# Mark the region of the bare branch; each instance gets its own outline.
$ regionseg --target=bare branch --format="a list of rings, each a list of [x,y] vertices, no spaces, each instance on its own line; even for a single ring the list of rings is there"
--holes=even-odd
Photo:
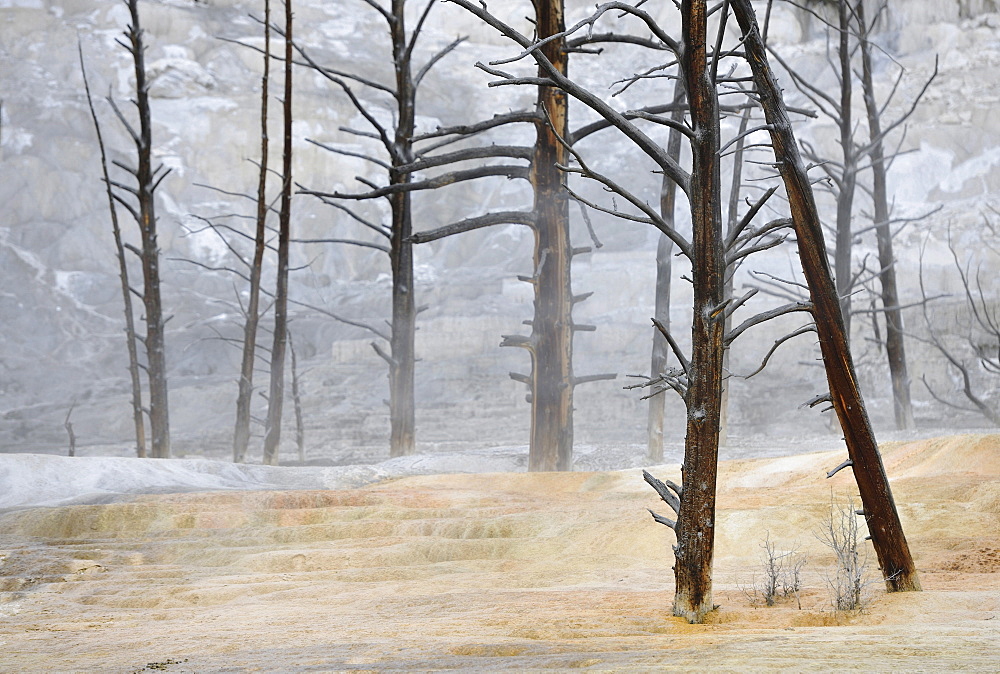
[[[384,161],[366,154],[342,149],[306,137],[306,141],[323,149],[339,155],[358,158],[365,160],[387,170],[391,170],[391,165]]]
[[[488,146],[467,148],[444,154],[432,156],[423,155],[414,162],[395,166],[391,170],[400,173],[409,173],[426,169],[470,160],[500,157],[507,157],[531,161],[533,154],[533,149],[529,147],[502,145],[490,145]]]
[[[726,336],[725,341],[727,345],[733,342],[748,329],[755,326],[778,317],[789,314],[799,312],[812,312],[814,305],[810,302],[795,302],[789,304],[783,305],[761,313],[749,318],[731,330]]]
[[[450,172],[420,181],[392,184],[384,186],[373,186],[371,191],[363,193],[329,193],[306,189],[301,189],[300,193],[321,197],[354,200],[365,200],[388,196],[395,193],[425,190],[431,190],[456,183],[486,177],[506,177],[510,179],[528,179],[529,171],[527,167],[514,165],[488,165],[474,168]],[[365,182],[360,176],[358,180]]]
[[[374,249],[389,254],[391,249],[388,246],[381,244],[359,240],[336,238],[321,238],[319,239],[291,239],[290,241],[294,243],[322,243],[345,244]]]
[[[651,319],[654,326],[659,332],[664,337],[681,366],[682,369],[685,374],[690,374],[690,363],[684,355],[682,351],[670,332],[664,324],[656,318]]]
[[[509,224],[519,224],[533,227],[535,223],[535,213],[531,211],[526,212],[516,211],[506,211],[487,214],[473,217],[435,229],[410,235],[409,241],[416,244],[434,241],[455,234],[467,232],[494,225]]]

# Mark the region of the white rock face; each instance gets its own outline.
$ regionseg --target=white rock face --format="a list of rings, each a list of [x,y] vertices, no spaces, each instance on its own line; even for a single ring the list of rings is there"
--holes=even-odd
[[[201,96],[214,90],[217,85],[215,78],[197,62],[188,57],[189,50],[181,47],[165,51],[185,54],[181,56],[170,56],[154,61],[148,65],[147,71],[151,84],[151,94],[159,98],[174,99],[191,98]]]
[[[83,93],[77,50],[79,38],[112,160],[130,163],[130,141],[103,97],[110,92],[127,116],[133,79],[129,57],[115,44],[129,16],[119,1],[0,0],[0,205],[0,246],[3,384],[0,399],[0,448],[57,449],[63,442],[63,416],[75,399],[78,434],[94,442],[125,443],[129,435],[121,328],[121,300],[95,139]],[[235,350],[219,339],[236,335],[240,283],[226,273],[204,270],[235,265],[224,242],[202,220],[214,216],[242,228],[256,180],[261,55],[251,47],[262,48],[258,4],[239,0],[141,2],[153,103],[155,158],[172,171],[160,188],[157,204],[170,332],[168,338],[181,446],[225,445],[237,367]],[[907,218],[941,207],[933,219],[898,235],[905,297],[915,294],[916,252],[924,241],[940,244],[925,253],[935,282],[954,291],[946,242],[951,227],[960,237],[978,227],[1000,188],[1000,122],[997,117],[1000,16],[992,0],[893,2],[878,37],[886,52],[876,62],[881,91],[889,91],[901,63],[905,68],[890,116],[903,113],[933,71],[936,53],[939,73],[906,130],[891,176],[896,213]],[[488,434],[495,442],[523,442],[527,422],[521,385],[507,380],[507,372],[527,370],[525,354],[496,349],[501,334],[516,333],[531,313],[530,296],[513,275],[530,273],[532,238],[527,229],[511,226],[473,233],[418,248],[418,302],[431,305],[422,322],[424,429],[427,442],[449,443],[466,431],[450,418],[472,403],[501,423]],[[599,325],[578,339],[579,372],[643,373],[647,364],[655,237],[650,229],[593,214],[602,249],[578,260],[574,290],[596,294],[578,309],[579,320]],[[325,449],[384,441],[383,365],[368,345],[371,335],[301,310],[294,328],[312,372],[313,418]],[[419,104],[420,129],[473,121],[534,104],[530,88],[485,87],[491,78],[473,66],[516,53],[500,36],[451,4],[436,6],[416,51],[423,60],[461,34],[470,37],[428,77]],[[369,153],[368,139],[341,130],[367,128],[341,91],[314,72],[296,73],[294,179],[306,188],[364,190],[356,177],[383,182],[379,167],[358,158],[331,154],[306,139]],[[313,245],[295,250],[293,294],[340,315],[382,326],[387,314],[387,261],[375,250]],[[380,81],[390,81],[385,24],[364,2],[297,1],[298,39],[323,62]],[[453,187],[414,199],[417,229],[425,229],[497,208],[526,208],[531,196],[518,182],[502,180]],[[642,443],[643,409],[619,379],[579,390],[578,438],[599,437]],[[819,22],[807,13],[777,2],[769,23],[770,40],[797,67],[831,86]],[[608,132],[580,143],[584,155],[628,179],[645,198],[654,203],[660,178],[627,144]],[[296,236],[303,238],[364,237],[367,233],[342,212],[303,196],[294,203]],[[573,75],[605,92],[610,68],[622,76],[649,68],[648,56],[611,48],[605,56],[574,55]],[[272,67],[271,158],[280,159],[280,66]],[[822,120],[797,127],[801,136],[831,151],[831,124]],[[624,110],[667,95],[658,85],[611,99]],[[754,264],[767,273],[786,274],[796,261],[785,251]],[[809,371],[790,385],[780,377],[760,384],[767,390],[811,388]],[[687,287],[678,281],[673,305],[678,325],[684,321]],[[364,217],[383,222],[388,210],[383,203],[362,207]],[[392,120],[385,96],[371,98],[376,118]],[[569,7],[571,21],[584,17],[593,5],[574,0]],[[785,357],[789,363],[812,360],[811,345]],[[525,32],[525,7],[503,7]],[[807,105],[783,77],[789,103]],[[737,356],[739,366],[752,370],[756,352]],[[581,219],[573,239],[583,246],[589,239]],[[655,9],[672,28],[670,2]],[[570,114],[581,123],[593,117],[577,105]],[[126,239],[137,242],[133,225],[125,220]],[[531,142],[530,129],[512,142]],[[875,250],[864,238],[861,252]]]

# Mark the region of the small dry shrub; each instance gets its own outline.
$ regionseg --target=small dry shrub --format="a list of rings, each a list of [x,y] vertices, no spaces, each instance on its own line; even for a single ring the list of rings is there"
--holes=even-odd
[[[847,503],[838,505],[832,499],[828,517],[822,524],[816,537],[835,554],[835,568],[827,576],[827,582],[831,595],[831,603],[836,610],[855,611],[864,609],[870,600],[868,589],[874,582],[870,577],[870,568],[868,551],[864,548],[854,501],[849,498]]]
[[[800,593],[801,589],[801,572],[807,560],[794,549],[787,551],[778,551],[768,533],[760,545],[761,551],[760,557],[763,574],[759,581],[754,580],[750,587],[743,589],[752,604],[757,605],[774,606],[779,600],[794,597],[799,608],[801,609]]]

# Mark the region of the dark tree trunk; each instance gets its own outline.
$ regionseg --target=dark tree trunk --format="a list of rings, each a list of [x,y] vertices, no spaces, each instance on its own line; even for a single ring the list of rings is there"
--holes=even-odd
[[[168,458],[170,454],[170,438],[164,326],[160,287],[159,254],[154,192],[157,184],[152,166],[151,147],[152,123],[144,61],[143,30],[139,27],[138,0],[128,0],[131,23],[128,33],[133,59],[136,84],[136,106],[139,117],[139,131],[136,139],[137,151],[138,224],[141,236],[141,260],[143,275],[143,287],[142,296],[147,330],[145,340],[150,407],[151,454],[152,458]]]
[[[270,60],[270,1],[265,0],[264,25],[265,37],[260,116],[261,130],[261,155],[258,179],[255,242],[254,254],[250,269],[249,296],[246,311],[241,368],[238,390],[237,407],[233,446],[233,462],[244,462],[250,438],[251,407],[258,326],[260,309],[259,304],[262,267],[266,244],[266,219],[268,211],[267,195],[268,147],[268,107]]]
[[[394,457],[412,454],[415,450],[415,419],[414,386],[416,310],[414,294],[411,206],[411,191],[393,193],[390,198],[392,217],[390,248],[390,261],[392,273],[392,315],[389,368],[390,394],[390,455]],[[399,119],[396,128],[394,165],[399,166],[411,163],[415,158],[412,147],[412,140],[415,129],[415,98],[404,18],[405,0],[393,0],[392,11],[395,20],[391,30],[396,70],[396,91],[399,113]],[[410,172],[393,172],[390,181],[393,185],[411,182]]]
[[[654,316],[669,331],[670,315],[672,260],[674,252],[673,242],[661,232],[658,239],[656,262],[655,303]],[[655,463],[663,462],[663,447],[666,394],[653,395],[649,400],[647,428],[649,460]],[[660,201],[660,214],[669,227],[675,227],[674,215],[676,203],[677,186],[674,181],[664,176],[661,186]],[[656,378],[666,371],[669,351],[668,344],[658,330],[654,330],[651,354],[650,377]],[[675,83],[673,103],[677,105],[670,117],[676,122],[681,122],[684,112],[680,105],[684,99],[684,84],[679,78]],[[681,149],[681,133],[672,127],[669,132],[667,149],[668,153],[675,161],[679,161]]]
[[[81,67],[89,109],[98,140],[103,178],[106,188],[118,263],[120,284],[123,298],[127,352],[129,360],[129,371],[131,387],[131,400],[137,457],[146,459],[145,426],[144,413],[142,407],[142,388],[136,335],[127,261],[118,218],[101,127],[94,108],[81,47],[79,50]]]
[[[531,341],[532,362],[531,385],[531,431],[529,455],[529,471],[567,470],[571,469],[573,440],[572,299],[570,271],[572,252],[569,229],[568,196],[563,187],[563,174],[555,165],[567,165],[567,152],[558,137],[568,138],[567,93],[554,87],[539,87],[538,109],[546,114],[552,125],[539,123],[530,180],[534,188],[534,209],[536,217],[534,265],[534,312]],[[564,30],[563,0],[535,0],[537,37],[543,39]],[[541,51],[560,72],[566,73],[567,59],[564,40],[559,38],[546,44]]]
[[[724,321],[720,312],[724,298],[725,255],[722,234],[718,104],[713,75],[707,59],[707,9],[705,0],[685,0],[682,4],[682,24],[684,51],[682,61],[691,114],[692,137],[691,208],[693,239],[692,277],[694,292],[692,335],[692,353],[686,398],[687,422],[682,490],[677,525],[674,614],[693,622],[701,622],[713,608],[711,573],[714,551],[715,511],[720,403],[723,371]]]
[[[803,271],[810,290],[816,327],[827,374],[831,399],[841,424],[872,540],[888,589],[892,591],[919,590],[920,584],[898,515],[874,436],[859,389],[835,286],[831,277],[820,223],[808,175],[799,154],[780,90],[769,65],[750,0],[731,0],[735,15],[742,29],[747,59],[753,71],[755,82],[770,130],[776,160],[786,188]]]
[[[907,369],[904,341],[904,326],[897,288],[892,236],[890,225],[885,165],[880,114],[875,98],[871,64],[871,46],[868,40],[869,27],[865,18],[863,2],[858,2],[856,8],[862,58],[862,85],[872,147],[870,153],[873,177],[873,210],[880,268],[881,297],[886,323],[886,349],[893,391],[895,422],[898,429],[913,429],[915,425],[910,394],[910,381]]]
[[[285,0],[285,50],[283,122],[282,192],[279,219],[278,259],[274,311],[274,334],[271,352],[269,393],[264,446],[264,464],[277,466],[280,442],[284,392],[284,365],[287,341],[287,313],[291,206],[292,188],[292,159],[293,19],[291,0]]]

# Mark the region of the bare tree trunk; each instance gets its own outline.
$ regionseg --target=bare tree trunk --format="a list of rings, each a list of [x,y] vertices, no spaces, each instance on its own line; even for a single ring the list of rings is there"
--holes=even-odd
[[[413,287],[413,260],[412,243],[406,240],[412,232],[410,202],[410,192],[393,194],[393,219],[391,263],[393,276],[392,303],[391,361],[389,365],[390,393],[390,455],[394,457],[413,454],[415,450],[415,403],[414,399],[416,310]],[[404,178],[409,181],[409,173]]]
[[[263,259],[266,246],[266,218],[268,211],[267,197],[268,145],[268,107],[270,60],[270,0],[265,0],[264,19],[264,59],[261,86],[261,155],[258,179],[255,242],[254,255],[250,270],[249,296],[246,311],[240,379],[238,385],[238,393],[233,445],[233,462],[244,462],[250,438],[251,407],[258,326],[260,289]]]
[[[529,471],[567,470],[571,469],[573,440],[572,299],[570,269],[572,254],[569,229],[568,197],[563,187],[564,176],[555,166],[567,164],[567,152],[559,138],[568,138],[568,102],[566,93],[556,87],[539,87],[538,108],[546,114],[552,125],[539,124],[530,180],[534,188],[534,209],[536,216],[534,266],[534,285],[535,293],[531,343],[532,363],[531,383],[532,399]],[[535,0],[536,28],[540,39],[562,32],[564,28],[563,0]],[[546,43],[541,51],[560,72],[565,73],[568,62],[564,38]]]
[[[68,436],[68,457],[75,457],[76,443],[76,437],[72,423],[70,420],[71,414],[75,407],[75,401],[71,404],[64,421],[64,428],[66,429]]]
[[[123,300],[127,352],[129,360],[129,371],[131,387],[131,400],[137,457],[146,458],[145,422],[142,404],[142,388],[132,301],[132,294],[130,289],[127,262],[118,219],[101,127],[93,105],[82,49],[78,44],[81,68],[89,110],[95,127],[99,147],[103,178],[106,188],[119,269],[119,276]]]
[[[705,0],[685,0],[682,4],[682,27],[685,50],[682,64],[691,113],[692,141],[691,204],[693,243],[692,276],[694,292],[692,335],[692,353],[686,398],[687,424],[683,470],[684,477],[677,524],[674,615],[700,623],[713,608],[711,572],[714,552],[715,510],[720,404],[723,372],[724,332],[723,308],[725,281],[725,255],[722,231],[719,155],[720,130],[714,74],[707,60],[707,9]]]
[[[728,211],[726,229],[727,240],[738,225],[739,221],[738,210],[740,200],[745,139],[743,135],[746,131],[750,120],[751,108],[747,107],[741,119],[736,147],[733,157],[733,167],[728,204]],[[719,443],[724,448],[728,444],[729,408],[729,384],[724,381],[720,404],[720,432]],[[725,281],[724,296],[727,300],[733,297],[734,287],[734,278],[737,265],[727,265],[725,273]],[[729,372],[730,362],[730,350],[727,345],[723,357],[723,372]],[[728,334],[732,326],[732,315],[727,312],[724,330]]]
[[[656,319],[669,330],[671,279],[673,244],[667,236],[660,234],[658,239],[656,261],[655,305],[654,314]],[[648,446],[648,460],[653,463],[662,463],[664,456],[664,432],[666,396],[660,393],[649,398],[647,426]],[[665,371],[669,352],[668,344],[658,330],[654,329],[651,353],[650,377],[655,378]],[[664,196],[667,189],[677,190],[675,184],[665,177],[661,195],[661,205],[666,201]],[[665,208],[661,207],[664,219],[670,221]],[[671,212],[674,205],[670,204]]]
[[[298,367],[297,356],[291,331],[288,332],[288,344],[291,361],[291,368],[292,384],[291,389],[294,409],[295,421],[295,433],[296,445],[298,452],[298,459],[300,464],[305,463],[305,436],[303,410],[301,398],[300,375]]]
[[[395,192],[390,198],[392,221],[390,245],[390,261],[392,272],[392,318],[389,369],[390,393],[390,457],[413,454],[415,450],[415,412],[414,391],[416,308],[414,296],[413,255],[411,207],[411,191]],[[410,164],[415,158],[412,147],[415,125],[415,94],[411,71],[405,20],[405,0],[393,0],[392,9],[394,20],[391,30],[396,71],[396,93],[399,110],[399,118],[396,128],[394,165]],[[391,172],[390,185],[410,183],[412,173],[407,172]]]
[[[656,262],[655,305],[654,316],[669,331],[670,315],[672,260],[674,252],[673,242],[665,235],[661,233],[658,239]],[[650,397],[649,402],[647,428],[649,461],[662,463],[664,454],[664,427],[666,396],[661,394]],[[660,203],[660,215],[672,229],[675,225],[674,213],[676,204],[677,184],[665,175],[661,184]],[[669,351],[668,345],[658,330],[654,330],[651,354],[650,376],[655,379],[666,370]],[[675,83],[673,101],[677,106],[671,114],[672,120],[676,122],[683,120],[683,110],[679,105],[684,99],[684,84],[679,78]],[[667,150],[670,157],[679,162],[681,148],[681,133],[672,127],[669,132]]]
[[[389,256],[392,273],[392,314],[388,333],[369,325],[346,321],[364,328],[390,343],[387,351],[376,341],[371,345],[389,367],[390,456],[411,455],[415,450],[415,401],[414,397],[415,339],[417,309],[413,269],[413,247],[415,239],[430,240],[471,229],[456,223],[432,234],[431,238],[414,237],[412,230],[412,196],[414,191],[428,190],[477,177],[465,169],[414,179],[414,172],[431,167],[453,166],[469,160],[503,156],[529,160],[526,147],[467,148],[459,152],[439,154],[417,153],[413,144],[433,138],[439,139],[427,152],[448,145],[459,137],[478,133],[472,130],[452,130],[437,134],[415,134],[415,122],[418,86],[429,71],[466,39],[458,38],[437,51],[419,67],[414,66],[415,48],[435,2],[427,0],[413,28],[408,33],[406,25],[406,0],[393,0],[389,11],[375,3],[369,3],[385,20],[390,33],[396,87],[387,88],[370,80],[321,67],[300,46],[299,53],[317,73],[339,86],[374,132],[360,134],[374,138],[390,158],[388,162],[370,155],[324,146],[335,153],[364,158],[386,169],[388,185],[363,193],[307,191],[342,210],[387,239],[388,245],[348,239],[327,239],[331,243],[346,243],[381,250]],[[339,201],[380,199],[387,198],[391,211],[391,223],[388,227],[367,221]],[[395,105],[391,126],[380,122],[381,115],[374,110],[382,104],[366,102],[352,88],[359,85],[375,94],[377,100],[389,91]],[[519,166],[483,166],[480,177],[503,175],[527,179],[527,168]],[[500,218],[489,224],[504,224],[508,221]],[[519,212],[518,224],[528,214]],[[530,116],[517,122],[535,122]],[[444,143],[439,138],[455,136]],[[359,178],[370,189],[374,185]]]
[[[287,315],[290,227],[292,187],[292,141],[293,17],[291,0],[285,0],[285,50],[283,124],[282,192],[279,219],[278,262],[274,308],[274,334],[271,352],[269,393],[264,445],[264,464],[277,466],[280,443],[284,390],[284,367],[287,339]]]
[[[834,252],[836,288],[839,296],[845,331],[849,337],[851,328],[852,258],[853,237],[852,228],[853,207],[857,177],[857,154],[855,150],[852,108],[852,77],[850,43],[850,26],[848,0],[838,0],[838,21],[839,39],[838,46],[840,90],[839,119],[840,145],[842,150],[843,170],[837,194],[836,244]]]
[[[797,148],[780,90],[769,65],[750,0],[730,0],[743,33],[746,56],[752,70],[770,132],[776,160],[787,192],[803,270],[811,295],[815,322],[828,379],[831,400],[841,424],[872,540],[888,589],[892,591],[919,590],[920,584],[900,521],[872,428],[858,386],[836,289],[830,274],[820,222],[809,179]]]
[[[880,268],[881,298],[886,321],[886,349],[892,384],[895,420],[897,429],[911,429],[915,427],[910,392],[910,381],[907,369],[904,341],[904,326],[897,288],[892,236],[889,221],[889,212],[886,182],[886,169],[882,139],[881,116],[875,99],[871,63],[871,45],[868,38],[870,28],[865,18],[864,3],[859,1],[855,9],[858,24],[862,59],[862,86],[867,115],[871,148],[870,153],[873,177],[873,210]]]
[[[152,168],[151,145],[151,111],[144,62],[143,30],[139,27],[138,0],[128,0],[131,24],[127,32],[133,57],[136,86],[136,107],[139,117],[139,133],[135,139],[137,147],[137,164],[136,173],[143,284],[142,296],[147,329],[145,341],[150,405],[151,454],[153,458],[168,458],[170,454],[170,438],[164,326],[160,287],[159,254],[154,194],[158,181]]]

